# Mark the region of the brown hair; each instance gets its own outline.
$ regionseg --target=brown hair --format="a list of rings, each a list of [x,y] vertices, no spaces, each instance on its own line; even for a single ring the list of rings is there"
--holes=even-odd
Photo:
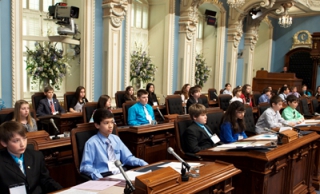
[[[16,102],[14,108],[14,116],[12,120],[15,121],[19,122],[20,124],[21,120],[20,115],[20,110],[22,105],[25,104],[29,105],[29,103],[27,101],[23,100],[19,100],[17,101]],[[30,111],[27,117],[27,122],[33,129],[33,124],[31,114],[30,116]]]
[[[277,95],[276,96],[272,96],[270,100],[270,106],[272,107],[273,102],[274,104],[278,104],[279,102],[283,102],[282,98]]]
[[[181,95],[184,95],[185,99],[188,99],[189,97],[189,93],[186,89],[189,85],[190,87],[190,84],[186,84],[182,87],[181,91]]]
[[[137,97],[141,97],[143,95],[148,95],[149,94],[148,91],[144,90],[145,89],[140,89],[139,91],[138,89],[137,96]]]
[[[201,88],[200,88],[196,86],[192,87],[191,87],[189,91],[189,96],[193,96],[193,94],[194,94],[201,91]]]
[[[18,134],[22,136],[22,137],[26,137],[26,129],[21,123],[14,121],[9,121],[2,123],[0,126],[0,140],[6,143],[15,135],[13,134]]]
[[[207,112],[206,107],[203,105],[198,103],[194,103],[196,104],[192,104],[189,108],[188,111],[190,116],[193,121],[195,116],[195,118],[196,118],[200,116],[202,114],[206,114]]]
[[[230,122],[233,130],[235,134],[236,133],[241,132],[245,130],[245,124],[244,119],[237,119],[237,115],[236,117],[237,111],[242,112],[246,111],[245,110],[244,105],[243,103],[238,101],[233,101],[228,107],[221,121],[221,123],[220,125],[225,122]]]
[[[46,93],[50,91],[54,91],[54,89],[50,86],[46,86],[44,89],[45,94]]]
[[[129,92],[131,88],[134,88],[132,86],[128,86],[128,88],[127,86],[125,92],[125,96],[127,99],[131,99],[133,101],[137,100],[136,99],[136,98],[133,93],[131,96]]]
[[[237,87],[235,89],[234,87],[232,94],[233,92],[233,96],[237,96],[235,95],[239,92],[241,92],[241,88]]]
[[[106,103],[110,98],[111,101],[111,98],[107,95],[101,95],[98,100],[97,109],[101,108],[105,108],[109,109],[111,107],[105,107]]]
[[[83,88],[84,90],[86,89],[82,86],[78,86],[75,93],[75,97],[77,100],[81,100],[79,99],[80,97],[80,93]],[[84,98],[86,98],[85,95]]]

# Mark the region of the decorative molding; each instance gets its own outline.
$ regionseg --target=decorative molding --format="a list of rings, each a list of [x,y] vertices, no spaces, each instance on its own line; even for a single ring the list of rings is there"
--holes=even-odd
[[[111,24],[116,28],[120,27],[125,16],[126,15],[128,2],[127,0],[122,0],[118,1],[113,0],[109,1],[106,1],[102,3],[102,6],[104,10],[104,14],[103,17],[109,17],[111,20]]]
[[[124,0],[106,0],[102,2],[103,16],[103,28],[104,32],[103,41],[103,57],[104,55],[103,64],[103,73],[104,77],[103,79],[103,83],[107,83],[103,86],[102,91],[103,93],[112,94],[116,93],[121,87],[122,80],[120,75],[123,70],[121,65],[122,53],[122,33],[124,33],[121,27],[124,17],[126,17],[126,13],[127,9],[128,1]]]
[[[312,48],[312,36],[310,32],[306,30],[301,30],[294,34],[293,38],[293,42],[292,46],[290,50],[294,49],[295,48],[301,47]]]
[[[264,1],[260,2],[260,6],[268,9],[273,7],[274,3],[275,5],[275,0],[262,0]]]
[[[16,1],[11,1],[11,20],[12,50],[12,108],[17,100],[22,98],[23,94],[23,87],[21,87],[23,84],[23,79],[21,79],[23,76],[21,69],[22,59],[22,47],[23,49],[22,40],[22,4],[21,4]]]
[[[131,55],[130,57],[131,39],[131,10],[132,2],[133,1],[129,0],[127,7],[127,14],[125,15],[126,19],[126,31],[124,32],[125,34],[125,51],[124,55],[125,59],[124,70],[124,85],[125,87],[131,85],[130,82],[130,63]]]

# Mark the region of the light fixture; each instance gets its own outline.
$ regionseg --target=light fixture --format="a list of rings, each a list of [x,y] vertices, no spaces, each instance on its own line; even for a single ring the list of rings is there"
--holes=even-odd
[[[288,9],[289,8],[285,7],[285,13],[284,15],[279,17],[279,22],[278,22],[280,26],[280,27],[287,28],[291,26],[292,24],[292,17],[290,17],[288,13]]]
[[[233,8],[236,8],[242,6],[245,2],[245,0],[227,0],[227,2],[229,5],[230,6]]]

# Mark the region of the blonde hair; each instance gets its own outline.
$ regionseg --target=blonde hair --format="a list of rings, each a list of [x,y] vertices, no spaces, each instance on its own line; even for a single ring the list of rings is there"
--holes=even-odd
[[[30,105],[29,104],[27,101],[23,100],[19,100],[17,101],[16,102],[14,108],[14,116],[12,120],[21,123],[20,112],[21,106],[24,104]],[[32,116],[31,118],[30,111],[27,117],[27,123],[32,127],[33,127]]]

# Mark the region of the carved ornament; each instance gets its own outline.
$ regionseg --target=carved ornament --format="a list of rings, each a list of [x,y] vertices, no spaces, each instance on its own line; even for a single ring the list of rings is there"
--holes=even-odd
[[[294,34],[293,39],[293,43],[291,49],[298,48],[296,47],[301,47],[312,48],[312,37],[310,32],[306,30],[301,30]]]
[[[127,9],[128,1],[126,0],[114,1],[116,0],[110,0],[108,1],[104,1],[103,3],[104,13],[104,17],[108,17],[111,19],[111,23],[114,27],[118,27],[117,28],[121,26],[122,22],[127,11]]]

